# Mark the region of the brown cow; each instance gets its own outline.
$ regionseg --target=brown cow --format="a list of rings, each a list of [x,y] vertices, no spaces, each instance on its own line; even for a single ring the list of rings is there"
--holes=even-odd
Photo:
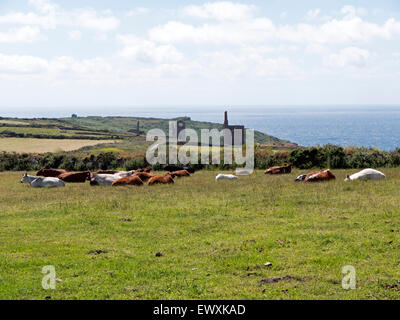
[[[178,178],[183,177],[189,177],[190,175],[190,173],[186,170],[179,170],[177,171],[169,172],[169,173],[173,178],[178,177]]]
[[[155,176],[149,179],[148,185],[161,184],[175,183],[174,182],[173,177],[168,173],[163,176]]]
[[[152,168],[150,165],[149,167],[143,168],[141,168],[134,171],[138,172],[143,172],[150,173],[152,169]]]
[[[41,168],[36,174],[36,176],[53,177],[58,177],[60,174],[67,173],[67,171],[63,169],[47,169]]]
[[[125,177],[121,178],[117,180],[112,183],[112,186],[117,186],[132,185],[139,186],[143,185],[143,181],[141,180],[139,176],[135,175],[131,175],[133,176]]]
[[[272,167],[268,169],[263,173],[267,174],[286,174],[291,173],[292,162],[283,166],[278,166]]]
[[[328,169],[326,170],[318,170],[308,174],[304,180],[306,182],[313,182],[326,181],[336,179],[335,175]]]
[[[84,183],[90,176],[90,171],[83,171],[81,172],[71,172],[63,173],[57,177],[65,182],[76,183]]]
[[[134,174],[134,176],[138,176],[141,180],[145,182],[146,181],[155,176],[156,175],[146,172],[137,172],[137,170]]]

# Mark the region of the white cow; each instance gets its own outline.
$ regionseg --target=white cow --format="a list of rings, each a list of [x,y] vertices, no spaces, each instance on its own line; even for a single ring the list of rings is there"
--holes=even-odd
[[[120,171],[114,174],[103,174],[91,173],[90,179],[90,183],[93,187],[93,185],[107,186],[111,186],[114,181],[124,177],[127,177],[133,175],[135,171],[133,170],[131,171]]]
[[[113,182],[121,178],[127,176],[125,175],[120,176],[122,175],[118,173],[116,174],[97,174],[91,177],[90,184],[91,185],[97,186],[95,185],[103,186],[111,186]]]
[[[236,180],[239,178],[231,174],[218,174],[216,177],[216,181],[221,180]]]
[[[50,187],[48,188],[59,187],[64,187],[65,185],[64,181],[54,177],[41,177],[31,176],[27,174],[24,174],[23,178],[21,179],[21,183],[29,183],[31,187],[37,188]]]
[[[361,180],[377,180],[386,178],[384,174],[382,172],[372,169],[365,169],[361,171],[350,176],[346,176],[348,177],[344,180],[346,181]]]
[[[126,177],[133,175],[135,172],[135,170],[131,170],[133,171],[120,171],[116,173],[115,174],[115,175],[119,175],[121,177],[119,178]]]

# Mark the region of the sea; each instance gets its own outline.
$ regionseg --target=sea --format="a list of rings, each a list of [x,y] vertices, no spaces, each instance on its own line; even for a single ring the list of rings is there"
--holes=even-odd
[[[110,116],[136,116],[145,117],[168,118],[187,116],[195,120],[222,123],[224,119],[224,111],[228,111],[229,124],[239,124],[303,146],[309,146],[331,144],[343,146],[366,147],[372,147],[384,150],[394,150],[400,147],[400,105],[388,106],[373,105],[363,106],[358,105],[344,106],[323,105],[319,106],[237,106],[233,107],[225,106],[157,106],[151,107],[147,106],[90,108],[42,108],[4,111],[0,109],[0,116],[7,117],[60,117],[69,116],[73,113],[83,116],[93,115]]]

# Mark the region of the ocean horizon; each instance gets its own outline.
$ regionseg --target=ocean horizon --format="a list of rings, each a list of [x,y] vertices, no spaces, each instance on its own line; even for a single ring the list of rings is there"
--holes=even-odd
[[[343,146],[368,147],[378,148],[382,150],[394,150],[400,147],[400,105],[385,106],[371,105],[365,106],[359,105],[343,106],[320,106],[253,106],[249,107],[239,106],[232,107],[214,106],[200,106],[176,107],[162,106],[85,108],[64,108],[57,110],[46,108],[40,108],[25,110],[1,111],[0,116],[5,117],[34,118],[44,117],[48,118],[69,117],[73,113],[83,116],[128,116],[166,118],[171,118],[185,116],[191,117],[191,120],[223,123],[223,111],[228,111],[229,124],[241,124],[248,128],[254,129],[276,137],[296,143],[303,146],[309,146],[331,144]]]

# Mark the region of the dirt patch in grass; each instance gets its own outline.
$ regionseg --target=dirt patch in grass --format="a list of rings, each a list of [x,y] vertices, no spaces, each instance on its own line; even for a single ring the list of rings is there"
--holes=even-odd
[[[400,285],[398,284],[386,284],[382,286],[383,288],[387,290],[400,291]]]
[[[108,251],[106,250],[91,250],[93,251],[89,251],[88,254],[91,255],[96,255],[108,253]]]
[[[261,279],[260,282],[261,284],[265,284],[276,283],[282,281],[298,281],[302,282],[307,280],[307,278],[305,277],[294,277],[290,275],[285,276],[271,277],[265,279]]]

